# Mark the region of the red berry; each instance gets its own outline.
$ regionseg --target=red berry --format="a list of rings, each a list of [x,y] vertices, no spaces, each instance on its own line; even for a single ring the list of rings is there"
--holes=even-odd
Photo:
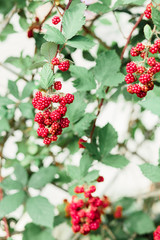
[[[38,123],[43,124],[44,123],[44,119],[43,115],[39,112],[40,113],[36,113],[34,121]]]
[[[68,70],[70,66],[70,64],[68,60],[66,61],[61,62],[58,66],[59,70],[63,71],[63,72]]]
[[[125,80],[127,84],[135,82],[136,80],[135,76],[132,74],[130,73],[125,76]]]
[[[45,137],[43,141],[44,144],[49,145],[51,142],[51,138],[47,137]]]
[[[76,186],[74,190],[75,193],[83,193],[84,191],[84,187],[82,186]]]
[[[151,57],[147,59],[147,61],[148,65],[153,66],[156,64],[156,61],[154,57]]]
[[[67,101],[65,97],[61,97],[59,100],[60,105],[65,106],[67,103]]]
[[[42,92],[39,91],[35,93],[35,98],[39,99],[40,98],[42,97]]]
[[[45,118],[44,123],[45,125],[49,125],[48,126],[52,124],[52,120],[49,118]]]
[[[117,206],[115,211],[114,214],[114,218],[118,219],[121,218],[122,218],[122,210],[123,210],[122,206]]]
[[[146,18],[150,19],[151,17],[151,6],[153,6],[152,3],[149,3],[146,8],[145,12],[144,13],[146,17]]]
[[[97,180],[97,182],[103,182],[104,181],[104,177],[103,176],[99,176]]]
[[[158,47],[159,49],[160,47],[160,39],[159,39],[155,41],[154,45]]]
[[[82,218],[86,217],[86,213],[85,210],[81,209],[80,211],[79,209],[78,215],[81,219]]]
[[[93,185],[94,186],[90,186],[89,191],[92,193],[96,191],[96,187]]]
[[[78,225],[72,225],[72,229],[74,233],[75,231],[75,233],[80,231],[80,225],[76,224]]]
[[[148,74],[142,74],[139,79],[139,81],[143,84],[147,84],[150,80],[151,82],[151,76]]]
[[[50,117],[50,113],[51,113],[48,109],[43,112],[43,116],[46,118],[49,118]]]
[[[141,43],[137,43],[136,47],[137,51],[141,51],[140,52],[144,50],[145,48],[145,46]]]
[[[88,234],[90,232],[90,228],[88,224],[83,224],[83,225],[80,230],[80,233],[84,235]]]
[[[137,72],[141,74],[145,72],[145,67],[143,66],[138,66],[137,68]]]
[[[50,118],[54,121],[56,121],[60,119],[61,118],[61,114],[56,110],[54,110],[54,111],[50,113]]]
[[[133,94],[134,93],[132,89],[132,85],[130,85],[127,87],[127,91],[131,94]]]
[[[44,138],[48,136],[49,132],[47,128],[44,127],[40,128],[40,126],[37,130],[38,137],[39,136],[40,136]]]
[[[33,36],[33,30],[28,30],[27,34],[28,38],[32,38]]]
[[[97,230],[98,229],[100,225],[99,222],[95,221],[91,223],[90,224],[90,229],[93,230]]]
[[[133,62],[129,62],[131,63],[127,63],[126,70],[128,73],[133,73],[137,71],[137,67],[135,63]]]
[[[56,131],[56,135],[61,135],[62,133],[62,128],[61,127]]]
[[[147,84],[148,91],[152,90],[154,87],[154,83],[151,81],[148,83]]]
[[[140,55],[142,59],[143,57],[143,59],[147,56],[148,58],[148,53],[144,51],[144,53],[143,51]]]
[[[131,51],[130,52],[131,56],[135,57],[139,55],[141,53],[135,48],[137,47],[132,47]]]
[[[60,114],[64,116],[67,110],[67,107],[65,106],[59,106],[59,108],[57,110]]]
[[[82,143],[88,142],[86,141],[81,138],[80,138],[78,142],[79,148],[85,148],[85,147]]]
[[[60,124],[62,128],[70,127],[69,126],[69,124],[70,122],[68,118],[61,118],[60,120]]]
[[[54,84],[54,89],[57,90],[61,90],[62,86],[61,82],[60,81],[56,81]]]
[[[51,141],[57,141],[58,137],[55,135],[53,136],[51,136]]]
[[[52,23],[55,25],[56,25],[62,20],[58,17],[60,16],[54,16],[52,19]]]
[[[141,98],[145,97],[147,93],[142,91],[141,90],[138,94],[137,92],[137,97]]]
[[[160,240],[160,226],[158,226],[154,232],[153,234],[154,240]]]
[[[51,101],[54,103],[58,103],[60,98],[59,95],[54,95],[51,97]]]
[[[59,59],[56,57],[54,57],[51,62],[53,66],[54,65],[59,65]]]
[[[37,17],[35,17],[35,21],[38,22],[39,22],[39,18]]]
[[[156,46],[155,44],[151,46],[149,50],[152,54],[154,54],[158,52],[158,49],[157,44]]]
[[[71,104],[74,100],[74,95],[72,94],[67,93],[65,97],[66,100],[68,104]]]
[[[138,93],[142,92],[141,91],[141,88],[139,84],[134,84],[136,85],[132,85],[132,92],[137,94]]]

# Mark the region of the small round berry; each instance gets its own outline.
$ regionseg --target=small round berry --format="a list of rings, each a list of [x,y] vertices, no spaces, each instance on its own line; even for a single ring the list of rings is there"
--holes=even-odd
[[[75,193],[80,194],[78,193],[83,193],[84,191],[84,187],[82,186],[76,186],[74,190]]]
[[[38,137],[39,136],[40,136],[44,138],[48,136],[49,132],[47,128],[43,127],[39,127],[37,130]]]
[[[54,103],[58,103],[60,98],[59,95],[54,95],[51,97],[51,101]]]
[[[138,93],[137,92],[137,97],[141,98],[145,97],[147,93],[142,91]]]
[[[97,230],[98,229],[100,225],[99,222],[95,221],[91,223],[90,224],[90,229],[93,230]]]
[[[137,43],[136,47],[137,51],[141,51],[140,52],[144,50],[145,48],[145,46],[141,43]]]
[[[74,95],[69,93],[67,93],[65,97],[66,100],[68,104],[71,104],[74,100]]]
[[[92,193],[96,191],[96,187],[94,185],[89,187],[89,191]]]
[[[57,141],[58,137],[55,135],[53,136],[51,136],[51,141]]]
[[[151,46],[149,50],[150,53],[154,54],[158,52],[158,49],[157,44],[156,46],[155,44]]]
[[[50,117],[50,113],[51,113],[48,109],[43,112],[43,116],[46,118],[49,118]]]
[[[70,122],[68,118],[61,118],[60,120],[60,124],[62,128],[66,128],[70,126],[69,125]]]
[[[160,238],[160,226],[158,226],[154,232],[153,234],[154,238],[154,240],[159,240]]]
[[[45,118],[44,123],[46,125],[50,126],[52,124],[52,120],[49,118]]]
[[[141,53],[140,56],[143,60],[147,55],[148,58],[148,53],[144,51],[144,52]]]
[[[155,58],[153,57],[151,57],[147,59],[147,61],[148,65],[152,67],[155,66],[156,62]]]
[[[150,80],[151,82],[151,76],[148,74],[142,74],[139,79],[139,81],[143,84],[147,84]]]
[[[148,83],[147,84],[148,91],[153,90],[154,86],[154,83],[151,81]]]
[[[80,225],[76,224],[78,225],[72,225],[72,229],[74,233],[76,233],[80,231]]]
[[[54,110],[54,111],[50,113],[50,118],[54,121],[56,121],[60,119],[61,118],[61,114],[56,110]]]
[[[54,16],[52,19],[52,23],[55,25],[56,25],[62,20],[58,17],[60,16]]]
[[[45,137],[43,141],[44,144],[49,145],[51,142],[51,138],[47,137]]]
[[[42,114],[43,113],[38,112],[40,113],[36,113],[34,121],[38,123],[43,124],[44,122],[44,118]]]
[[[153,6],[152,3],[149,3],[146,8],[145,12],[144,13],[146,18],[150,19],[152,17],[151,14],[151,6]]]
[[[160,47],[160,39],[159,39],[155,41],[154,45],[156,45],[159,49]]]
[[[142,92],[141,91],[141,88],[139,84],[134,84],[136,85],[132,85],[132,92],[137,94],[138,93]]]
[[[84,235],[87,235],[90,231],[90,226],[87,224],[83,224],[83,225],[80,230],[80,233]]]
[[[137,47],[132,47],[130,51],[131,56],[135,57],[139,55],[141,53],[135,48]]]
[[[137,72],[141,74],[145,72],[145,70],[146,70],[144,66],[138,66],[137,68]]]
[[[122,210],[123,210],[122,206],[117,206],[115,211],[114,214],[114,218],[118,219],[122,218]]]
[[[67,110],[67,107],[65,106],[59,106],[57,110],[60,114],[64,116]]]
[[[58,66],[59,70],[63,71],[63,72],[68,70],[70,66],[70,64],[68,60],[66,61],[61,62]]]
[[[61,90],[62,86],[62,83],[60,81],[56,81],[54,84],[54,89],[57,90]]]
[[[133,94],[134,93],[132,89],[132,85],[129,85],[127,88],[127,92],[130,92],[128,93]]]
[[[61,97],[59,100],[59,102],[61,106],[65,106],[67,103],[67,101],[65,97]]]
[[[56,135],[61,135],[62,133],[62,128],[61,127],[56,131]]]
[[[60,63],[58,58],[56,57],[54,57],[51,62],[53,66],[54,65],[59,65],[59,63]]]
[[[142,91],[145,92],[149,91],[148,87],[146,86],[148,85],[142,85],[141,88]]]
[[[132,74],[130,73],[125,76],[125,80],[127,84],[135,82],[136,80],[135,76]]]
[[[33,36],[33,30],[31,29],[32,30],[28,30],[27,34],[28,38],[32,38]]]
[[[104,177],[103,176],[99,176],[96,181],[99,182],[103,182],[104,181]]]
[[[135,63],[133,62],[129,62],[131,63],[127,63],[126,70],[128,73],[135,73],[137,71],[137,67]]]

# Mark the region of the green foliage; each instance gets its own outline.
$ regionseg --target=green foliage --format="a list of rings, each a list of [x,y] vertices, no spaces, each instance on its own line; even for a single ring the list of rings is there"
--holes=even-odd
[[[40,84],[43,89],[48,89],[53,83],[55,77],[54,76],[53,72],[51,68],[51,65],[47,63],[43,66],[40,76],[41,74]]]
[[[123,168],[128,165],[129,161],[130,160],[127,160],[124,156],[118,155],[114,155],[108,154],[110,155],[105,156],[102,160],[103,163],[109,166],[116,168]]]
[[[158,9],[154,8],[152,8],[152,19],[155,26],[159,29],[160,29],[160,13]]]
[[[35,224],[51,228],[53,227],[53,220],[54,216],[53,211],[53,207],[46,198],[39,196],[35,197],[33,197],[28,199],[27,201],[26,208],[28,213],[32,219],[33,223],[35,223]]]
[[[34,240],[54,240],[54,238],[53,238],[51,230],[49,229],[42,230],[41,227],[35,225],[31,223],[29,224],[27,224],[24,232],[23,239],[24,240],[29,240],[27,239]]]
[[[146,177],[152,181],[153,182],[160,182],[160,168],[159,166],[155,166],[151,164],[147,163],[142,164],[144,165],[140,165],[140,168],[145,177]]]
[[[78,35],[76,36],[75,36],[69,40],[67,41],[67,45],[71,46],[72,47],[84,50],[88,50],[92,48],[95,44],[94,42],[87,38],[83,36],[79,35]]]
[[[41,47],[41,53],[49,63],[50,63],[53,57],[54,57],[57,50],[57,45],[55,43],[47,42],[45,43],[43,43]]]
[[[63,44],[65,43],[65,39],[62,33],[57,29],[48,25],[45,25],[45,29],[47,29],[47,31],[44,37],[46,41],[53,42],[59,44]]]
[[[152,31],[151,27],[147,24],[146,26],[145,24],[144,31],[145,37],[148,41],[150,39],[152,35]]]

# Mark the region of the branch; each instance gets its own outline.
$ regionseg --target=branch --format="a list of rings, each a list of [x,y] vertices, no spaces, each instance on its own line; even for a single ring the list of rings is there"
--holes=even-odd
[[[25,77],[20,74],[19,74],[13,70],[9,68],[9,67],[4,64],[0,62],[0,66],[12,73],[18,77],[23,79],[24,81],[28,82],[28,81]]]
[[[40,24],[40,30],[43,24],[47,19],[52,12],[52,11],[55,6],[55,0],[51,8],[48,13],[44,18]]]
[[[123,57],[125,52],[127,48],[131,38],[134,31],[141,21],[144,15],[144,13],[142,14],[141,15],[133,27],[127,39],[127,41],[122,51],[121,56],[121,60],[123,60]]]
[[[96,125],[96,121],[100,113],[102,105],[103,105],[104,99],[101,99],[101,100],[98,106],[98,111],[96,117],[94,121],[90,135],[90,138],[92,142],[92,140],[93,135]],[[107,87],[106,92],[106,94],[109,90],[109,87]]]

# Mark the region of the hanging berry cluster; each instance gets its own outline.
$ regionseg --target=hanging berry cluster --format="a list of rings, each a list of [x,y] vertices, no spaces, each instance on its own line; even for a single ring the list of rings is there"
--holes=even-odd
[[[35,109],[40,110],[38,113],[36,113],[34,121],[38,123],[39,127],[37,131],[38,136],[44,138],[43,143],[49,145],[52,141],[56,141],[58,135],[61,135],[62,131],[62,129],[68,127],[70,122],[68,119],[64,117],[67,111],[67,104],[71,104],[72,103],[74,99],[74,95],[67,93],[66,95],[62,93],[58,93],[60,89],[61,91],[62,85],[60,81],[56,81],[54,84],[54,89],[58,91],[57,92],[53,92],[53,94],[46,93],[40,91],[36,92],[35,96],[32,101],[32,103]]]
[[[138,97],[141,98],[145,97],[148,91],[152,90],[154,87],[154,82],[153,84],[154,79],[154,75],[159,72],[160,72],[160,62],[156,61],[155,57],[149,56],[158,52],[160,52],[160,41],[158,38],[153,45],[145,45],[141,43],[139,43],[134,47],[132,48],[130,53],[133,57],[138,56],[140,55],[143,60],[139,62],[133,62],[128,63],[126,67],[127,75],[125,76],[125,80],[127,84],[130,84],[139,81],[139,83],[133,84],[128,86],[127,91],[132,94],[136,93]]]
[[[153,4],[151,3],[150,2],[147,6],[145,11],[144,14],[146,18],[151,19],[151,15],[152,11],[151,13]]]
[[[74,233],[79,232],[84,235],[87,235],[90,231],[98,229],[101,223],[101,215],[104,214],[104,211],[110,204],[108,197],[105,196],[101,199],[98,197],[91,196],[96,191],[96,187],[93,185],[88,188],[83,186],[76,186],[74,190],[76,192],[75,193],[79,194],[83,193],[84,197],[83,198],[79,198],[76,196],[72,196],[72,200],[71,203],[67,203],[66,208],[66,216],[70,216],[71,217],[72,229]],[[104,180],[102,176],[100,179],[99,177],[99,182]]]
[[[160,240],[160,226],[158,226],[156,230],[155,230],[153,234],[154,240]]]

